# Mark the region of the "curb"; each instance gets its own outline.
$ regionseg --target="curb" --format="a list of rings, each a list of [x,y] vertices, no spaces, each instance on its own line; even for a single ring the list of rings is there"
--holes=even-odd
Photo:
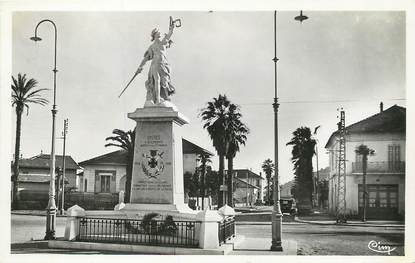
[[[42,249],[48,248],[48,241],[42,240],[39,240],[35,241],[30,241],[22,243],[12,243],[10,246],[11,250],[20,249],[35,248],[40,249],[44,248]]]
[[[235,224],[238,225],[270,225],[273,223],[271,222],[265,222],[247,221],[236,221]],[[307,223],[299,222],[282,222],[283,225],[302,225]]]
[[[39,214],[29,213],[25,213],[13,212],[12,210],[11,214],[14,215],[22,215],[37,216],[41,216],[43,217],[47,215],[45,214]],[[64,215],[56,214],[56,217],[67,217],[67,215]]]
[[[351,226],[370,227],[385,227],[400,228],[404,229],[406,225],[402,224],[383,224],[363,223],[352,223],[338,224],[335,222],[329,222],[313,221],[303,220],[296,218],[294,220],[301,223],[313,224],[322,225],[332,225],[347,226]]]

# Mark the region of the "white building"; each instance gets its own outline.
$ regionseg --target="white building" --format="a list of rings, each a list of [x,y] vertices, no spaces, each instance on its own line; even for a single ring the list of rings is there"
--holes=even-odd
[[[126,151],[122,150],[112,152],[78,163],[84,169],[79,189],[81,192],[102,193],[117,193],[122,190],[125,191],[126,169]],[[189,172],[194,173],[196,169],[200,164],[200,161],[198,155],[202,153],[212,156],[214,154],[185,139],[182,139],[183,155],[183,173]]]
[[[368,192],[367,218],[377,218],[382,219],[403,218],[405,211],[405,153],[406,131],[406,109],[396,105],[389,108],[383,111],[383,105],[381,104],[380,112],[363,120],[346,127],[346,207],[349,214],[356,215],[361,214],[363,209],[363,201],[362,168],[361,157],[355,153],[355,149],[362,144],[375,151],[375,156],[368,156],[367,175],[366,181]],[[337,208],[336,199],[338,188],[338,132],[336,131],[330,137],[325,147],[329,152],[330,169],[329,184],[329,210],[334,214]]]

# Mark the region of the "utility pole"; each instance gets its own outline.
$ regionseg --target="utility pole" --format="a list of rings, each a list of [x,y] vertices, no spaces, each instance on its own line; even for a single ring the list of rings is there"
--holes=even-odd
[[[341,107],[340,116],[340,120],[338,124],[338,142],[339,146],[338,155],[338,179],[337,203],[336,222],[339,224],[347,222],[346,213],[346,141],[345,136],[346,138],[345,121],[345,112]]]
[[[64,120],[63,139],[63,160],[62,162],[63,170],[61,183],[62,187],[62,191],[61,206],[61,210],[60,212],[62,216],[64,213],[64,204],[65,186],[65,179],[66,163],[65,159],[66,137],[68,130],[68,119],[66,119]]]
[[[317,149],[315,150],[316,156],[316,182],[314,183],[315,191],[315,199],[317,203],[317,207],[319,207],[320,202],[319,189],[319,175],[318,158],[318,151],[317,142],[315,148]]]

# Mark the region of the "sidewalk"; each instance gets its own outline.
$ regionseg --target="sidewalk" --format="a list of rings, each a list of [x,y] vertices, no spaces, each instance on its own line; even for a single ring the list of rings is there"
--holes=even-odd
[[[235,242],[232,246],[232,242],[227,244],[230,253],[226,255],[297,255],[297,242],[290,240],[284,240],[283,245],[283,252],[271,251],[270,252],[271,238],[249,238],[241,236],[240,242]],[[34,254],[32,253],[41,254],[142,254],[146,255],[159,254],[152,252],[142,253],[134,252],[108,251],[94,249],[88,250],[65,248],[50,248],[48,245],[48,241],[38,240],[36,241],[32,241],[21,243],[11,244],[11,254]],[[188,255],[193,255],[193,253],[189,251]]]

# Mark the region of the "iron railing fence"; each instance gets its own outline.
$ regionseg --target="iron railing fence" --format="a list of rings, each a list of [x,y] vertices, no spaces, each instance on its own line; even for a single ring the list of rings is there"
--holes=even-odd
[[[405,172],[405,162],[403,161],[397,161],[391,162],[385,161],[387,162],[367,162],[367,173],[398,173]],[[355,173],[362,173],[362,162],[353,162],[352,165],[352,172]]]
[[[79,222],[79,234],[76,239],[78,241],[113,243],[123,243],[149,245],[157,245],[181,247],[198,247],[199,243],[198,236],[200,229],[201,221],[185,221],[157,220],[153,219],[149,221],[134,219],[93,218],[89,217],[82,217]]]
[[[234,217],[229,217],[218,223],[219,224],[218,229],[219,245],[221,245],[233,237],[235,237],[235,221]]]

